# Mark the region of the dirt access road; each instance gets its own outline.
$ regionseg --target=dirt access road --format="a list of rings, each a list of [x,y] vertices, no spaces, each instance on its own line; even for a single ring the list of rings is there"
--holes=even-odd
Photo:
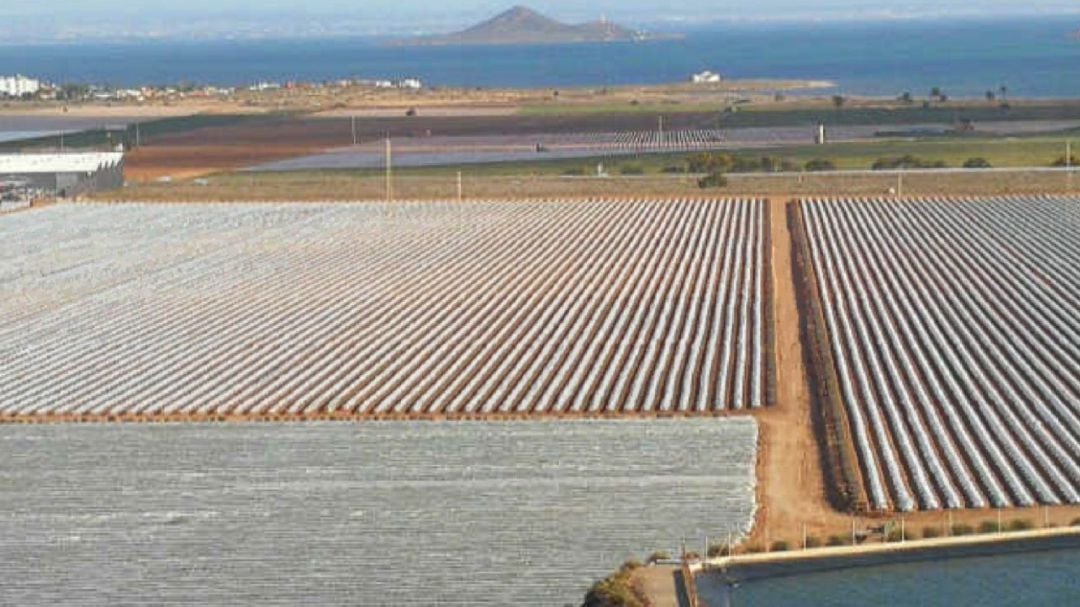
[[[791,196],[769,198],[771,223],[777,370],[777,402],[774,407],[754,414],[760,425],[758,468],[758,514],[749,542],[766,548],[774,540],[791,541],[802,537],[805,525],[807,534],[822,536],[850,524],[850,518],[832,509],[826,497],[820,462],[819,443],[815,436],[811,416],[811,394],[802,354],[799,317],[791,265],[791,239],[788,232],[786,206]]]

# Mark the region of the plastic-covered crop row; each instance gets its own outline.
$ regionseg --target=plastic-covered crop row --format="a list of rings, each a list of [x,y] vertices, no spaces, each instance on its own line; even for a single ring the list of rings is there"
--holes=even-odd
[[[62,205],[0,221],[0,357],[0,416],[228,415],[251,416],[347,414],[366,415],[586,414],[678,411],[704,413],[764,406],[770,382],[763,359],[770,343],[762,299],[770,273],[763,241],[768,221],[766,204],[755,200],[644,200],[323,205]]]
[[[810,200],[801,202],[843,396],[873,508],[924,509],[1070,503],[1080,502],[1080,372],[1076,355],[1080,303],[1075,282],[1080,261],[1080,198],[1004,198],[981,200]]]

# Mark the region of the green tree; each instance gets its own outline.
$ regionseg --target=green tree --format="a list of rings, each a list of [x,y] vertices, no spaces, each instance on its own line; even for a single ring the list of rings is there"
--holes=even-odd
[[[722,172],[713,172],[698,180],[698,187],[702,189],[717,188],[727,187],[728,183],[728,179]]]
[[[827,540],[826,545],[832,547],[849,545],[850,539],[845,536],[837,535],[831,535]]]
[[[654,551],[647,559],[647,563],[654,564],[660,561],[665,561],[670,559],[671,557],[669,553],[664,551]]]
[[[687,168],[690,173],[708,173],[720,171],[721,172],[730,170],[736,163],[736,159],[732,155],[706,152],[691,155],[687,160]]]
[[[730,550],[728,544],[713,544],[708,547],[707,556],[711,558],[725,557],[730,555]]]
[[[971,526],[967,524],[960,523],[958,524],[954,524],[951,529],[951,535],[956,536],[965,536],[970,535],[975,531]]]
[[[807,162],[804,166],[804,171],[811,172],[832,171],[837,169],[834,162],[828,159],[819,159],[813,159]]]
[[[1010,521],[1006,526],[1006,529],[1011,532],[1026,531],[1033,529],[1034,525],[1031,520],[1025,519],[1015,519]]]

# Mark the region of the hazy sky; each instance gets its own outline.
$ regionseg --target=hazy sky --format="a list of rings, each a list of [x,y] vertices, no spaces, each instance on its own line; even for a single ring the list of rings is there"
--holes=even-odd
[[[937,13],[1005,13],[1080,12],[1080,1],[1068,0],[904,0],[900,2],[876,0],[763,0],[731,2],[712,0],[533,0],[521,3],[560,17],[571,18],[603,12],[662,21],[666,16],[681,15],[701,18],[710,16],[760,18],[789,16],[793,14],[812,16],[871,16]],[[170,3],[142,0],[37,0],[0,2],[0,16],[49,16],[62,19],[69,15],[102,15],[111,10],[133,15],[158,16],[169,11],[196,14],[246,13],[254,15],[266,15],[292,13],[380,16],[398,23],[426,13],[448,16],[459,14],[466,17],[496,12],[515,4],[515,0],[453,0],[449,2],[421,0],[186,0]]]

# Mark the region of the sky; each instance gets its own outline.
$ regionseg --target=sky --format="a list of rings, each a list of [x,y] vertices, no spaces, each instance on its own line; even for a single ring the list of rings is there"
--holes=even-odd
[[[584,3],[579,0],[457,0],[441,3],[424,0],[188,0],[174,3],[149,2],[145,0],[37,0],[33,2],[4,2],[0,9],[0,15],[32,15],[61,17],[65,14],[93,15],[108,11],[150,15],[172,11],[196,14],[242,12],[254,14],[291,13],[329,14],[378,13],[390,19],[405,19],[428,12],[472,14],[498,12],[517,2],[556,15],[572,15],[587,12],[607,11],[613,14],[648,15],[658,18],[669,12],[703,16],[720,13],[755,15],[760,17],[779,16],[789,13],[835,15],[867,15],[942,12],[963,13],[1029,13],[1043,11],[1080,12],[1076,0],[905,0],[901,2],[873,0],[756,0],[750,3],[709,0],[594,0]]]
[[[82,38],[97,39],[113,36],[192,37],[303,35],[391,35],[444,32],[459,29],[520,3],[565,21],[585,21],[605,16],[633,27],[674,27],[718,21],[762,21],[875,19],[969,15],[1047,14],[1076,13],[1080,18],[1080,0],[900,0],[756,0],[752,2],[716,0],[486,0],[454,0],[447,2],[424,0],[186,0],[162,3],[152,0],[58,0],[4,1],[0,1],[0,39],[13,38],[78,40]]]

